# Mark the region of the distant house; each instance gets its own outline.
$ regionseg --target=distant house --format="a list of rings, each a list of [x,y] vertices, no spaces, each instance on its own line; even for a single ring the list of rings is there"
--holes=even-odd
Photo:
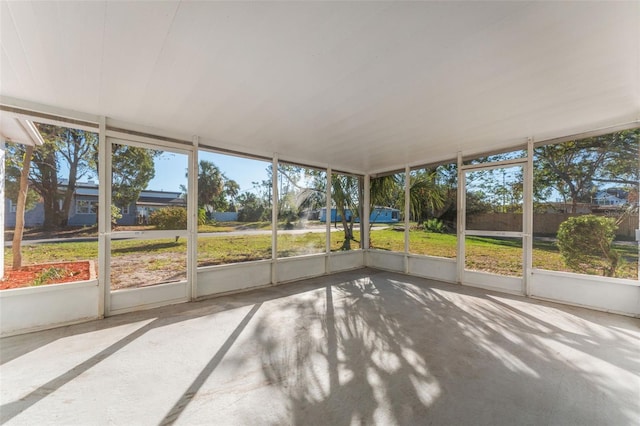
[[[136,202],[125,206],[119,206],[122,216],[116,223],[120,225],[130,225],[146,223],[150,214],[154,211],[167,206],[186,206],[186,200],[182,198],[180,192],[173,192],[145,190],[140,195]],[[98,185],[93,181],[77,183],[74,193],[68,219],[68,226],[92,226],[97,223]],[[33,208],[25,212],[25,227],[37,227],[42,226],[44,219],[44,208],[42,203],[38,202]],[[10,199],[5,199],[5,227],[14,227],[16,220],[16,206]],[[60,185],[60,191],[67,189],[65,185]]]
[[[599,191],[596,194],[593,198],[593,203],[599,206],[623,206],[628,204],[629,193],[623,190],[614,188],[610,188],[605,190]]]
[[[370,223],[397,223],[400,219],[400,210],[387,207],[375,207],[372,211],[370,217]],[[336,208],[332,208],[331,211],[330,221],[333,222],[341,221],[342,219]],[[319,218],[320,222],[325,222],[327,217],[326,208],[321,208]],[[345,209],[346,221],[350,221],[352,213],[349,209]],[[355,222],[360,222],[359,217],[355,217]]]

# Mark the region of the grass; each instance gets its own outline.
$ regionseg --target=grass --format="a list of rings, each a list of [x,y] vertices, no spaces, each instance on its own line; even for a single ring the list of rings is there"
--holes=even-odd
[[[507,275],[522,276],[522,248],[520,239],[505,239],[481,237],[467,237],[465,249],[467,256],[465,268]],[[411,230],[409,234],[409,253],[450,258],[456,258],[457,250],[457,240],[455,235],[433,233],[417,230]],[[565,264],[555,243],[548,241],[533,240],[533,267],[547,270],[573,272]],[[400,252],[404,252],[404,233],[390,229],[374,230],[371,234],[371,248]],[[619,266],[616,277],[621,278],[638,279],[638,250],[637,246],[626,244],[614,244],[614,248],[622,255],[623,263]],[[602,275],[598,270],[586,270],[582,272],[594,275]]]
[[[63,268],[52,267],[43,270],[34,280],[32,284],[34,286],[38,286],[46,284],[54,280],[63,278],[67,275],[67,271]]]
[[[222,235],[202,236],[198,238],[198,266],[215,265],[267,259],[271,258],[271,235],[244,235],[234,236]],[[506,275],[522,276],[522,251],[520,239],[504,239],[481,237],[468,237],[466,243],[466,268]],[[118,240],[112,242],[111,256],[135,263],[136,258],[140,259],[136,264],[149,270],[177,270],[184,267],[187,246],[185,238],[181,238],[177,243],[174,239],[152,240]],[[62,242],[23,246],[23,264],[31,264],[92,259],[96,260],[98,256],[98,243],[94,242]],[[432,233],[413,229],[410,233],[410,253],[450,258],[456,258],[456,235]],[[326,234],[309,232],[301,234],[278,234],[278,256],[285,257],[325,252]],[[535,240],[533,250],[533,267],[558,271],[571,271],[565,265],[557,248],[553,242]],[[400,252],[404,252],[404,233],[390,229],[378,229],[371,232],[371,247],[378,249]],[[617,277],[637,279],[638,261],[638,246],[617,244],[616,248],[624,260],[618,270]],[[342,245],[345,235],[341,232],[331,232],[331,251],[338,251]],[[12,258],[11,248],[5,248],[5,264],[10,267]],[[360,232],[355,232],[356,241],[352,241],[352,249],[359,249]],[[255,229],[260,229],[261,224],[255,223]],[[597,275],[598,271],[585,271]]]

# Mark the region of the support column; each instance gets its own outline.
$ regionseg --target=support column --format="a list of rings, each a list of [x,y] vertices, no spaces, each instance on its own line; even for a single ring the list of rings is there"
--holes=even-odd
[[[2,248],[0,251],[0,279],[4,278],[4,252],[5,208],[6,203],[5,198],[5,141],[0,139],[0,180],[1,178],[0,187],[0,199],[2,203],[2,207],[0,210],[0,248]]]
[[[533,139],[529,137],[527,145],[527,162],[525,166],[524,175],[523,222],[523,278],[524,292],[526,296],[531,296],[531,291],[530,287],[532,276],[532,257],[533,249],[532,245],[533,239],[533,160],[534,152]]]
[[[271,277],[271,283],[275,285],[277,282],[277,260],[278,256],[277,249],[277,236],[278,214],[278,156],[276,152],[273,157],[272,162],[272,254]]]
[[[111,224],[111,143],[107,140],[106,133],[106,117],[99,117],[98,150],[98,181],[99,185],[98,204],[98,271],[99,302],[98,313],[101,317],[108,316],[110,311],[110,248],[111,244],[110,240]]]
[[[457,202],[457,238],[456,281],[461,285],[463,279],[465,263],[465,217],[466,201],[465,197],[466,189],[465,175],[462,169],[463,164],[462,157],[462,153],[458,151],[457,162],[458,181]]]
[[[188,227],[188,247],[187,263],[188,267],[187,274],[187,280],[190,291],[188,291],[187,297],[194,301],[198,297],[197,274],[197,249],[198,227],[198,203],[197,205],[199,162],[198,156],[199,140],[199,136],[193,136],[193,143],[188,173],[187,209],[189,214]]]
[[[332,196],[332,170],[330,166],[326,170],[326,201],[325,205],[326,211],[325,219],[326,231],[326,248],[325,269],[325,273],[331,273],[331,260],[330,256],[331,250],[331,218]]]
[[[405,200],[404,207],[405,211],[404,224],[404,271],[407,275],[409,272],[409,237],[410,215],[411,202],[410,197],[410,167],[406,165],[405,170]]]
[[[360,223],[361,229],[360,228],[361,240],[361,247],[364,251],[369,249],[370,239],[369,231],[370,225],[369,223],[370,219],[370,175],[366,174],[364,177],[363,201],[363,205],[361,209],[362,215]]]

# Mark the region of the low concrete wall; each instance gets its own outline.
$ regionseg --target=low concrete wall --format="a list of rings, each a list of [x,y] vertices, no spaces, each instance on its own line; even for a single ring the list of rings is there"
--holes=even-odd
[[[329,261],[329,269],[328,273],[338,272],[348,270],[360,268],[364,266],[364,250],[354,250],[352,251],[348,251],[331,253]]]
[[[326,264],[325,260],[326,254],[321,254],[319,255],[310,255],[283,259],[279,259],[276,266],[277,280],[278,283],[291,281],[318,276],[326,273]]]
[[[404,269],[405,255],[402,253],[372,249],[367,252],[366,257],[366,266],[375,268],[403,273]]]
[[[35,287],[13,289],[0,291],[0,335],[4,336],[59,326],[98,318],[99,293],[97,280],[70,283],[46,285]]]
[[[259,261],[233,264],[229,265],[221,265],[198,268],[197,277],[197,297],[204,297],[222,293],[234,292],[269,285],[271,284],[271,280],[272,260]]]
[[[185,302],[189,300],[189,289],[186,282],[181,282],[160,284],[146,287],[118,290],[111,293],[111,304],[110,313],[111,315],[147,309],[170,304]]]
[[[587,307],[598,310],[640,317],[640,285],[638,281],[590,276],[571,273],[550,271],[534,269],[531,278],[531,295],[538,298]]]
[[[457,264],[455,259],[441,258],[410,255],[409,260],[409,274],[413,275],[452,283],[456,282]]]

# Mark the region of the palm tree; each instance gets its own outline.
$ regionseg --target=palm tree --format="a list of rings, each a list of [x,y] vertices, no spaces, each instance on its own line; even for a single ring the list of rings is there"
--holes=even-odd
[[[423,222],[425,213],[437,211],[444,206],[446,194],[446,189],[437,183],[437,174],[436,170],[431,170],[425,169],[410,173],[410,186],[409,190],[410,198],[410,216],[420,224]]]
[[[341,217],[344,233],[344,240],[340,250],[351,250],[351,240],[356,241],[353,235],[353,227],[356,218],[360,216],[361,196],[361,181],[358,177],[338,174],[332,174],[331,182],[332,188],[332,199],[336,206],[337,214]],[[327,212],[326,219],[330,220],[330,212]],[[351,213],[347,218],[347,212]]]
[[[237,211],[236,204],[236,200],[240,192],[240,186],[235,180],[229,179],[224,182],[224,192],[226,196],[228,196],[235,211]]]

